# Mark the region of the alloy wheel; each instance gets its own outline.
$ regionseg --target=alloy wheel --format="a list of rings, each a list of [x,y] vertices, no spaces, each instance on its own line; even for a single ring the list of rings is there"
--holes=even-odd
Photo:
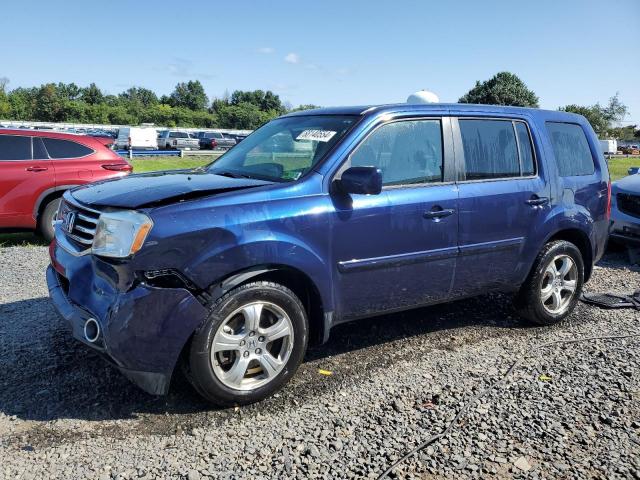
[[[226,317],[217,330],[211,345],[211,364],[216,377],[227,387],[238,390],[254,390],[272,381],[285,367],[293,349],[294,332],[291,320],[285,311],[277,305],[267,302],[253,302],[242,306]]]
[[[556,256],[549,264],[546,269],[541,283],[540,298],[544,308],[549,314],[558,315],[564,313],[571,303],[574,297],[577,287],[578,270],[575,261],[568,255],[562,254]]]

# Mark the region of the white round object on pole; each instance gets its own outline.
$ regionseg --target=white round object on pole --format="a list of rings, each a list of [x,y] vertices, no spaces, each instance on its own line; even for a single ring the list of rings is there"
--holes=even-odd
[[[411,104],[420,104],[435,103],[439,103],[439,97],[434,93],[430,91],[426,90],[421,90],[410,95],[407,99],[406,103]]]

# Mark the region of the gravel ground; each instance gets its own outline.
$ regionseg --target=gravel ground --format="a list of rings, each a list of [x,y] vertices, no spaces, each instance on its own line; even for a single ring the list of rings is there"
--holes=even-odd
[[[550,341],[596,336],[640,333],[640,312],[629,310],[607,311],[581,304],[567,322],[555,327],[529,327],[514,316],[507,296],[495,295],[343,325],[333,331],[329,344],[309,352],[293,382],[274,398],[249,407],[215,410],[203,403],[184,381],[178,380],[167,397],[157,398],[142,393],[102,360],[72,340],[49,304],[44,277],[47,255],[45,247],[9,247],[0,250],[0,478],[118,478],[375,478],[406,452],[444,429],[466,401],[502,376],[516,358],[523,359],[503,383],[472,405],[450,433],[392,471],[390,478],[640,478],[640,338],[601,340],[533,348]],[[621,254],[609,254],[597,268],[586,290],[628,292],[640,286],[640,268],[630,267]],[[332,375],[320,375],[319,369],[331,371]]]

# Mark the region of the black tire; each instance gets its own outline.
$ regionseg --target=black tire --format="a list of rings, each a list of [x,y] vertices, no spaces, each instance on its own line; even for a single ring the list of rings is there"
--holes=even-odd
[[[61,200],[60,197],[50,201],[43,209],[38,217],[38,226],[37,224],[38,233],[42,235],[47,242],[51,242],[55,235],[55,231],[53,225]]]
[[[529,275],[521,287],[516,297],[515,304],[517,310],[520,315],[531,322],[540,325],[552,325],[558,323],[572,313],[580,297],[584,282],[584,263],[581,252],[574,244],[567,241],[559,240],[547,243],[539,254]],[[543,305],[542,295],[543,281],[545,281],[545,272],[555,258],[561,255],[568,255],[573,261],[577,269],[575,282],[576,287],[568,304],[561,312],[551,313]]]
[[[204,325],[195,332],[190,345],[186,374],[193,386],[205,399],[219,406],[230,406],[254,403],[270,396],[280,389],[296,372],[305,354],[308,340],[308,324],[306,312],[301,302],[291,290],[279,284],[265,281],[259,281],[242,285],[229,292],[215,302],[210,311],[208,319]],[[276,305],[287,313],[293,328],[293,347],[284,368],[267,383],[252,390],[241,390],[230,388],[219,379],[214,371],[211,360],[211,349],[216,333],[227,317],[243,305],[257,301],[265,301]]]

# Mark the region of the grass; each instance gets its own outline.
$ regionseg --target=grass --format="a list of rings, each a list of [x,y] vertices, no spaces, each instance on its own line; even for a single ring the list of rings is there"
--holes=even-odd
[[[21,233],[6,233],[4,234],[0,233],[0,247],[19,246],[45,246],[46,244],[42,237],[38,236],[31,232],[23,232]]]
[[[172,156],[162,157],[164,156],[152,157],[135,157],[130,161],[134,168],[134,173],[141,173],[153,171],[166,170],[186,169],[193,168],[208,164],[218,158],[218,156],[188,156],[183,158]]]
[[[611,180],[614,181],[628,175],[627,171],[631,167],[640,167],[640,156],[633,156],[635,157],[621,158],[611,158],[608,163],[609,165],[609,171],[611,176]]]

